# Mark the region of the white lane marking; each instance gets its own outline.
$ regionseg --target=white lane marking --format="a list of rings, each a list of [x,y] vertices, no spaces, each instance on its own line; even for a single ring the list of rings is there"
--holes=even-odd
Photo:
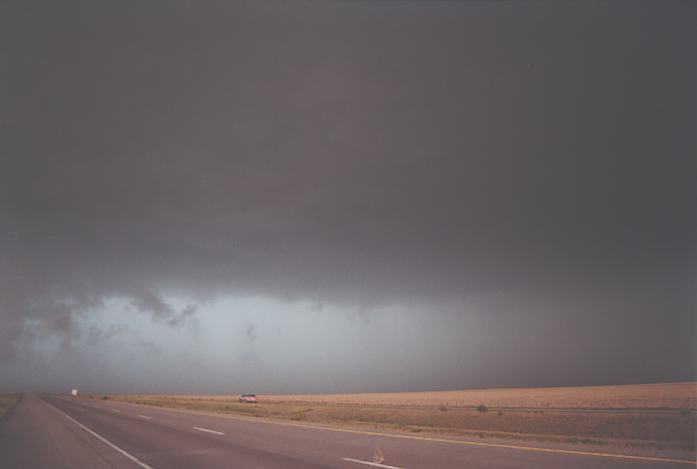
[[[210,433],[218,435],[225,435],[225,433],[217,431],[199,427],[192,427],[195,429],[199,431]]]
[[[112,408],[111,410],[114,412],[118,413],[122,412],[120,410]]]
[[[501,448],[534,452],[597,457],[642,461],[661,462],[695,465],[695,460],[663,458],[622,454],[559,449],[553,448],[533,447],[495,443],[491,443],[420,436],[385,433],[380,432],[322,426],[289,422],[273,421],[227,414],[223,415],[215,415],[216,417],[266,424],[297,427],[325,431],[356,434],[372,436],[453,444],[469,446]],[[201,412],[168,408],[167,411],[195,415],[207,415]]]
[[[115,444],[100,435],[79,422],[54,406],[45,401],[44,401],[48,406],[52,408],[57,412],[93,436],[106,444],[132,461],[144,469],[153,469],[151,466],[140,460],[136,457],[127,452]]]
[[[263,424],[297,427],[323,431],[357,434],[380,437],[452,444],[467,446],[490,447],[553,454],[560,454],[576,456],[585,456],[629,460],[672,463],[679,464],[696,465],[694,460],[664,458],[613,453],[608,453],[525,446],[451,439],[410,435],[385,433],[374,431],[368,431],[353,429],[339,428],[291,422],[274,421],[228,414],[223,416],[218,414],[212,416],[234,420],[238,420]],[[180,413],[192,415],[212,415],[204,412],[158,407],[159,411],[165,410],[174,413]],[[144,404],[130,404],[131,406],[152,407]]]
[[[144,415],[140,415],[139,413],[138,417],[148,420],[151,420],[152,418],[152,417]]]
[[[367,465],[369,466],[382,468],[389,469],[402,469],[404,468],[399,468],[395,466],[386,465],[378,463],[350,458],[343,457],[342,460]]]

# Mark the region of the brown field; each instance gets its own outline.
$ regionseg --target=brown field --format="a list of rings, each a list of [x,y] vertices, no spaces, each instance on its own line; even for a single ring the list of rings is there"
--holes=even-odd
[[[473,407],[484,403],[487,407],[504,408],[576,409],[697,409],[697,383],[672,383],[668,384],[654,384],[602,386],[538,388],[515,388],[483,389],[451,391],[390,393],[281,395],[262,396],[265,401],[278,402],[296,402],[342,404],[417,406],[441,405],[463,407]]]
[[[259,404],[239,404],[236,395],[190,395],[186,396],[140,395],[108,396],[109,399],[188,410],[325,424],[346,425],[396,431],[443,433],[466,436],[497,437],[595,444],[605,444],[667,448],[678,448],[694,451],[697,434],[697,382],[670,384],[552,388],[520,388],[432,392],[258,396]]]
[[[16,394],[2,394],[0,397],[0,418],[13,406],[19,401],[20,396]]]

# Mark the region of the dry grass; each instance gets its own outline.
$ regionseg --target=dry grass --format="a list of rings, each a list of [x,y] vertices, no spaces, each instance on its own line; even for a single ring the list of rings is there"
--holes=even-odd
[[[364,405],[397,406],[424,406],[443,405],[451,407],[476,407],[483,403],[492,408],[572,409],[697,409],[697,383],[672,383],[670,384],[654,384],[602,386],[538,388],[510,388],[425,392],[339,394],[275,395],[263,396],[263,401]]]
[[[20,395],[16,394],[2,394],[0,397],[0,418],[12,407],[19,401]]]
[[[130,395],[109,397],[117,400],[173,408],[327,424],[333,424],[415,432],[425,431],[470,436],[487,436],[581,443],[678,448],[694,451],[697,429],[696,397],[697,383],[565,388],[507,389],[477,390],[416,393],[385,393],[363,394],[258,396],[259,403],[255,405],[238,403],[237,396],[186,396]],[[624,409],[619,412],[606,412],[612,409]]]

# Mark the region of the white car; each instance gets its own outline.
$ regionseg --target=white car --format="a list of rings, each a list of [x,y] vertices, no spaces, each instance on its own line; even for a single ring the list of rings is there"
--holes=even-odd
[[[257,399],[255,394],[241,394],[239,398],[239,402],[244,403],[257,403]]]

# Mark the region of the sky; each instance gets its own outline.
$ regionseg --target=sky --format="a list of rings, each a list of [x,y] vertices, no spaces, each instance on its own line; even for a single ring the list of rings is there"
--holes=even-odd
[[[188,0],[140,2],[3,2],[0,6],[0,392],[83,390],[87,392],[220,393],[349,392],[610,384],[697,380],[697,91],[697,5],[693,2],[447,2],[425,1],[229,2]]]

